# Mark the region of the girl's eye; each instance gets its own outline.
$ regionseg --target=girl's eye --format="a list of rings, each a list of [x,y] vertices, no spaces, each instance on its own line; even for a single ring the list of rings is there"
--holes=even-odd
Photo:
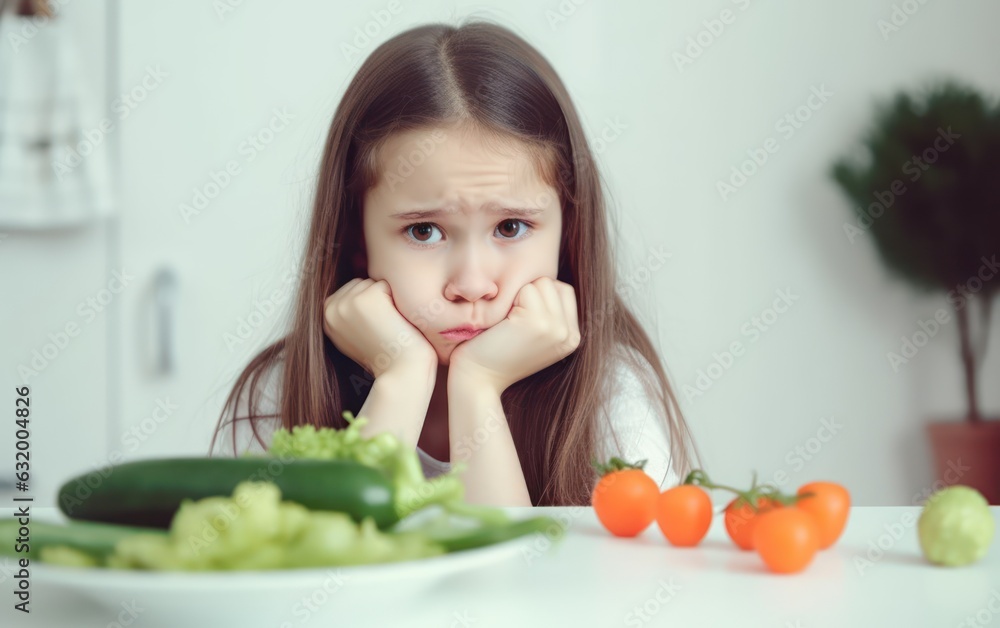
[[[430,223],[418,223],[407,227],[404,229],[404,233],[408,233],[412,228],[414,235],[410,236],[413,237],[415,242],[419,244],[434,244],[435,242],[422,238],[430,238],[433,232],[437,227]]]
[[[441,231],[434,223],[414,223],[403,228],[403,233],[408,236],[413,244],[423,247],[428,247],[441,241],[432,239],[434,230]],[[518,240],[529,236],[533,227],[531,223],[518,219],[506,219],[498,224],[497,229],[501,234],[502,239],[509,240]],[[524,231],[519,230],[518,226],[524,226]]]

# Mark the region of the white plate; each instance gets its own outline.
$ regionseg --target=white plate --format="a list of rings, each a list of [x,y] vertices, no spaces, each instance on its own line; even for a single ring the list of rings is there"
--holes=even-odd
[[[380,623],[406,611],[407,605],[449,576],[465,571],[486,568],[518,555],[534,541],[532,534],[502,543],[423,559],[370,565],[299,569],[211,572],[168,572],[66,567],[36,562],[32,565],[32,585],[70,589],[106,608],[109,617],[123,616],[131,624],[132,609],[141,609],[142,620],[137,625],[170,627],[225,625],[291,628],[311,619],[340,620],[362,621],[362,625],[387,625]]]

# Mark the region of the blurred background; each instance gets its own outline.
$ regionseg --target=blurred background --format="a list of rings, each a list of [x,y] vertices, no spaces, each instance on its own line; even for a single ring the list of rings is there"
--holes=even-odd
[[[933,81],[953,80],[992,102],[1000,88],[994,51],[998,3],[857,0],[817,3],[768,3],[751,0],[664,3],[391,1],[297,2],[75,0],[51,3],[52,15],[30,15],[33,2],[6,0],[0,19],[0,364],[4,492],[13,492],[15,388],[31,387],[31,490],[38,505],[52,505],[56,489],[68,476],[118,461],[159,455],[205,455],[225,396],[248,359],[285,331],[323,142],[338,99],[363,59],[383,41],[417,24],[482,17],[513,29],[547,56],[569,89],[596,152],[619,237],[621,288],[655,339],[709,474],[718,483],[748,486],[752,475],[792,491],[807,480],[830,479],[849,486],[857,506],[915,505],[941,485],[1000,475],[989,461],[1000,458],[1000,334],[982,333],[996,313],[983,306],[1000,286],[988,225],[997,225],[998,196],[983,196],[983,165],[998,154],[969,98],[940,101],[968,126],[906,106],[879,154],[869,138],[879,106],[903,92],[917,96]],[[849,158],[854,165],[835,178],[834,164]]]

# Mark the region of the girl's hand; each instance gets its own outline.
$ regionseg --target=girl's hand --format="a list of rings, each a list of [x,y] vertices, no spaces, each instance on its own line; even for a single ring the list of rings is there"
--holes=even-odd
[[[452,352],[449,364],[449,379],[454,371],[461,377],[469,376],[480,379],[500,393],[512,384],[551,365],[567,356],[577,349],[581,341],[575,291],[571,285],[548,277],[541,277],[522,287],[515,298],[513,306],[506,319],[479,335],[458,345]]]
[[[384,280],[354,278],[328,297],[324,303],[324,331],[339,351],[359,364],[377,379],[388,370],[409,367],[434,371],[438,363],[436,351],[423,334],[400,314],[393,301],[389,284]]]

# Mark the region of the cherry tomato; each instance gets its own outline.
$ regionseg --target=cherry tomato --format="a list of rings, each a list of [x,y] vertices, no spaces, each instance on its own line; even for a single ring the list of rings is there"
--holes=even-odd
[[[754,547],[770,570],[779,573],[794,573],[802,570],[810,563],[819,549],[819,532],[818,525],[811,514],[801,509],[788,507],[773,509],[761,515],[754,525],[753,538]]]
[[[644,531],[656,517],[656,506],[660,491],[655,481],[641,469],[625,469],[608,473],[599,480],[592,495],[592,505],[598,519],[609,532],[620,537],[634,537]]]
[[[756,502],[758,511],[754,512],[747,501],[740,497],[736,497],[727,505],[724,515],[725,526],[728,534],[735,544],[742,550],[753,550],[753,533],[754,525],[762,514],[775,508],[784,507],[781,503],[765,496],[757,495]]]
[[[713,515],[713,507],[709,494],[701,487],[689,484],[683,484],[666,490],[660,495],[657,503],[656,516],[657,524],[668,541],[675,546],[688,547],[698,545],[709,531]]]
[[[840,536],[845,528],[850,510],[850,495],[845,487],[837,483],[822,481],[816,481],[801,486],[796,493],[800,496],[808,492],[813,492],[813,496],[799,499],[796,503],[796,507],[809,513],[815,517],[818,526],[820,549],[825,549],[831,546]]]

